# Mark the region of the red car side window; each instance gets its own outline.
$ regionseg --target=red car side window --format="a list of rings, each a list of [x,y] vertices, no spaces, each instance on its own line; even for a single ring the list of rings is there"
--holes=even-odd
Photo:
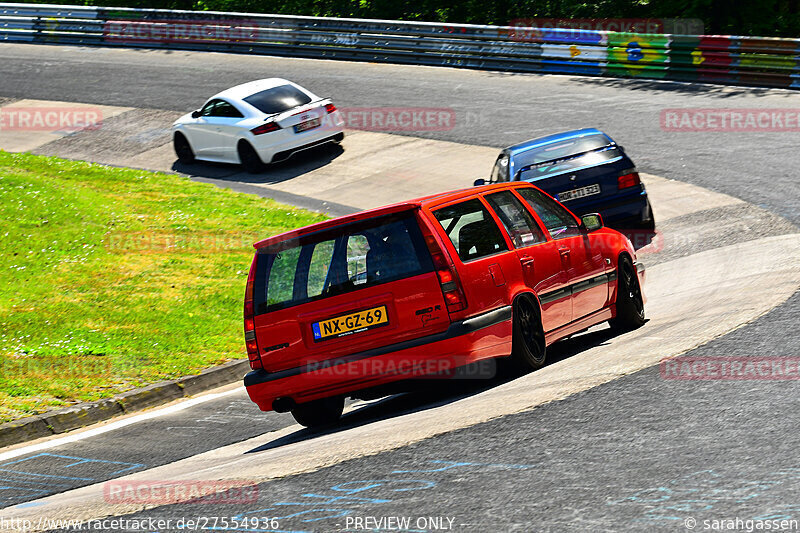
[[[504,225],[516,248],[522,248],[546,241],[544,234],[534,219],[517,198],[509,190],[487,195],[485,198]]]
[[[503,251],[508,251],[508,246],[498,226],[479,199],[473,199],[445,207],[434,211],[434,215],[445,231],[463,262],[494,254]]]
[[[575,236],[580,234],[580,230],[579,225],[574,216],[564,208],[546,195],[533,188],[521,188],[516,190],[536,213],[542,221],[553,239],[560,239]]]

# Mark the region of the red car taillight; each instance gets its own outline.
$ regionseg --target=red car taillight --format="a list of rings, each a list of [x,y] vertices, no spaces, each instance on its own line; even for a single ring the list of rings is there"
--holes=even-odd
[[[325,105],[325,109],[328,114],[330,114],[336,111],[337,109],[335,105],[331,103],[329,103]]]
[[[438,276],[448,312],[451,313],[461,311],[467,308],[467,302],[456,271],[454,267],[450,262],[441,248],[435,237],[431,234],[425,234],[425,240],[433,261],[434,267]]]
[[[258,254],[255,254],[250,269],[248,276],[245,294],[244,311],[244,328],[246,348],[251,369],[255,370],[263,368],[262,362],[259,355],[259,351],[256,336],[254,319],[255,315],[254,310],[253,296],[254,292],[254,282],[258,258]]]
[[[268,122],[264,124],[255,128],[251,129],[251,132],[255,135],[259,135],[279,130],[282,127],[275,122]]]
[[[621,172],[618,178],[618,188],[619,190],[632,187],[640,184],[640,180],[639,173],[632,169]]]

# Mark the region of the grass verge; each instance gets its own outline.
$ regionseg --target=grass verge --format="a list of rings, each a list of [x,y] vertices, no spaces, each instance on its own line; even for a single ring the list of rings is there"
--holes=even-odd
[[[179,176],[0,151],[0,272],[0,423],[77,402],[89,401],[165,379],[196,373],[205,368],[245,356],[241,315],[243,292],[255,240],[324,219],[319,215],[266,200],[194,182]]]

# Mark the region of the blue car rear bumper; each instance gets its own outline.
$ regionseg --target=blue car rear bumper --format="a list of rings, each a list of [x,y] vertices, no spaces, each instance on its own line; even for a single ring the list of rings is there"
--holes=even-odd
[[[579,203],[567,202],[564,205],[578,215],[597,212],[601,214],[605,225],[616,229],[621,228],[627,229],[640,227],[647,224],[652,219],[646,190],[642,186],[640,190],[635,190],[611,199],[606,198],[602,203],[590,198],[585,199]]]

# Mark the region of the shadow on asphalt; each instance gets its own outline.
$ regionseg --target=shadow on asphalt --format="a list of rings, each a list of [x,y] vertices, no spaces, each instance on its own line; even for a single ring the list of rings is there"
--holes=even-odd
[[[278,163],[267,165],[264,171],[258,174],[250,174],[244,171],[239,165],[199,161],[186,165],[177,160],[170,166],[173,171],[193,176],[216,179],[228,179],[246,183],[259,184],[274,184],[284,182],[327,165],[344,153],[344,149],[340,144],[328,143],[301,152],[294,155],[288,160]]]
[[[427,379],[410,381],[403,384],[411,390],[390,396],[368,403],[345,414],[337,424],[328,428],[314,430],[304,429],[266,443],[245,453],[256,453],[359,427],[375,422],[446,405],[497,387],[523,377],[501,361],[497,364],[491,361],[489,376],[487,376],[487,364],[475,365],[473,369],[467,368],[461,375],[471,376],[482,375],[488,377],[463,379],[458,376],[446,379]],[[547,357],[549,365],[565,360],[594,347],[606,345],[616,335],[608,326],[602,326],[558,342],[548,348]]]
[[[631,90],[678,93],[686,95],[699,95],[726,98],[742,96],[751,96],[755,97],[780,94],[774,90],[780,87],[765,87],[726,85],[719,85],[699,80],[665,80],[634,78],[612,78],[575,75],[569,81],[588,86],[604,86]],[[490,71],[485,74],[496,77],[525,76],[550,76],[552,73],[522,72]],[[791,98],[795,94],[791,91],[785,91],[785,96]],[[566,77],[570,74],[561,74]]]
[[[653,80],[622,78],[594,78],[586,77],[584,78],[573,78],[574,82],[587,86],[601,86],[638,91],[667,92],[685,95],[698,95],[715,97],[724,99],[733,97],[748,96],[755,97],[779,94],[773,88],[744,86],[716,85],[699,81],[689,81]],[[787,97],[791,94],[787,90]]]

